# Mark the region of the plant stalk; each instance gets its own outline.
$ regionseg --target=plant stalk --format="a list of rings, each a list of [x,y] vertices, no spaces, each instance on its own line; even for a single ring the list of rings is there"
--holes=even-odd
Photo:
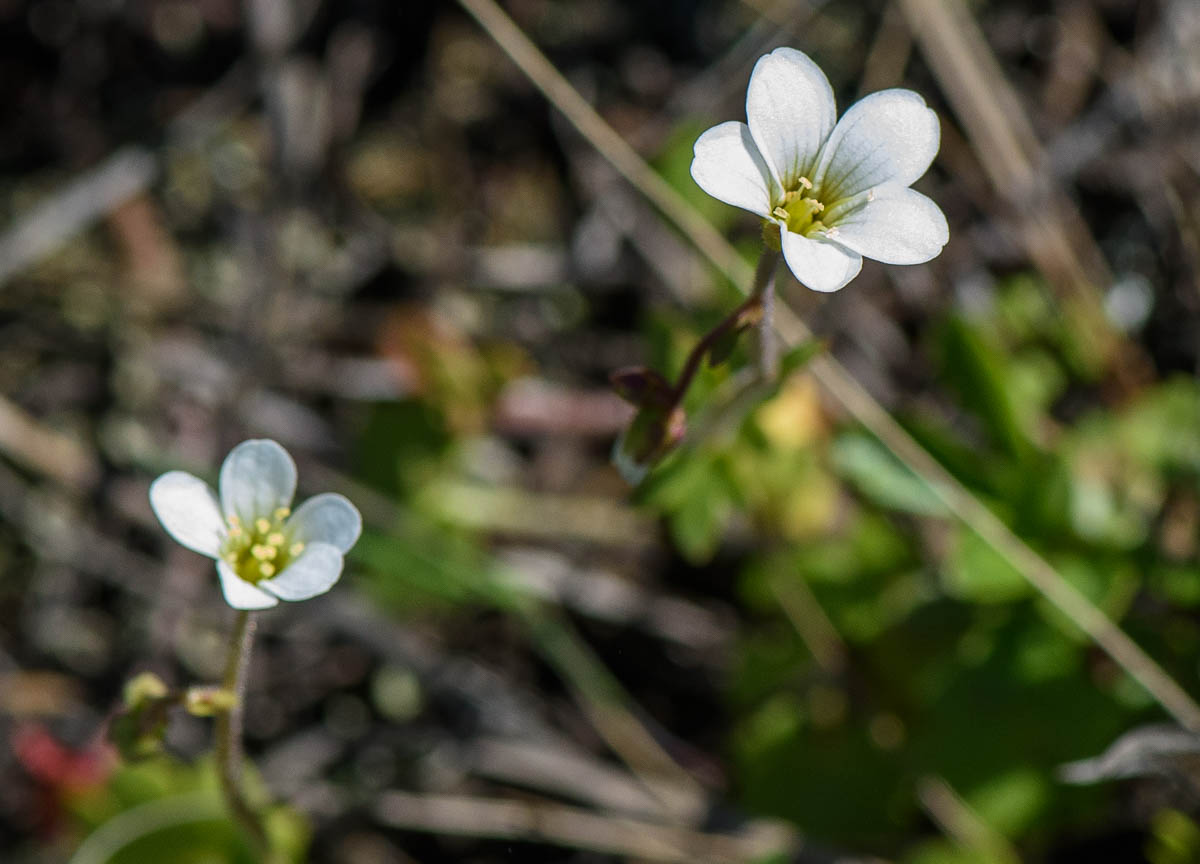
[[[732,329],[742,324],[743,315],[757,307],[760,312],[760,365],[765,377],[772,377],[778,370],[778,351],[771,319],[774,303],[774,276],[779,254],[769,249],[764,251],[758,263],[753,291],[745,300],[700,339],[690,352],[673,390],[674,405],[680,404],[709,350]]]
[[[256,622],[247,610],[238,611],[231,637],[229,653],[221,685],[234,695],[233,703],[229,710],[217,714],[215,729],[215,757],[220,786],[229,811],[238,824],[251,839],[260,855],[268,851],[267,836],[258,815],[245,798],[242,780],[243,774],[242,724],[247,675]]]

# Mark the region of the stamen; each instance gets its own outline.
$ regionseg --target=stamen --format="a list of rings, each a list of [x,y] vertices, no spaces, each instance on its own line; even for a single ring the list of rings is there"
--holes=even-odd
[[[267,536],[266,541],[268,544],[274,547],[282,547],[285,541],[283,534],[278,532],[273,532]]]
[[[235,524],[231,526],[227,532],[227,536],[231,538],[238,538],[243,535],[243,531],[240,526]]]
[[[280,520],[286,519],[291,513],[290,507],[279,507],[274,512],[275,519]]]
[[[262,562],[274,556],[270,554],[273,550],[272,547],[265,546],[260,544],[255,544],[251,549],[251,555]]]
[[[240,518],[235,514],[230,514],[226,517],[228,522],[232,526],[240,526]]]
[[[265,518],[259,517],[254,524],[258,533],[263,534],[267,533],[272,527],[271,522]]]
[[[297,542],[292,545],[289,550],[289,555],[293,557],[299,556],[305,550],[305,544],[301,542]]]
[[[830,237],[836,237],[839,232],[838,227],[834,226],[829,228],[825,232],[825,236]]]
[[[270,577],[276,572],[274,565],[266,562],[259,565],[259,571],[263,577]]]

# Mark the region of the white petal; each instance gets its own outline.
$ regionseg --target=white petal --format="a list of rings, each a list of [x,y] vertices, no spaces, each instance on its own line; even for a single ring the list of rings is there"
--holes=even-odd
[[[160,476],[150,485],[149,496],[152,509],[166,531],[183,546],[210,557],[217,557],[224,534],[224,523],[214,491],[201,479],[182,471],[171,471]]]
[[[272,579],[259,582],[257,586],[284,600],[295,601],[308,599],[328,591],[339,579],[343,564],[343,557],[338,547],[325,543],[318,542],[308,545],[303,553],[289,564],[283,571]]]
[[[749,128],[758,148],[773,171],[776,179],[784,189],[794,189],[800,176],[810,176],[822,145],[834,127],[836,116],[836,104],[831,86],[821,69],[804,54],[794,49],[783,47],[761,57],[754,67],[748,87],[746,109]]]
[[[276,509],[290,506],[296,488],[296,467],[291,457],[281,445],[271,440],[248,440],[236,446],[225,459],[220,472],[219,487],[221,506],[225,514],[237,514],[245,523],[261,516],[269,518]]]
[[[691,164],[691,174],[696,183],[708,194],[726,203],[766,217],[771,209],[771,203],[779,194],[772,191],[776,185],[745,123],[730,121],[705,130],[694,144],[694,158]]]
[[[287,522],[287,527],[290,531],[292,540],[307,544],[315,542],[327,543],[338,548],[343,554],[349,551],[360,536],[362,528],[362,518],[355,506],[342,495],[334,493],[323,493],[307,500],[299,507]]]
[[[821,198],[827,205],[884,183],[908,186],[926,172],[940,145],[940,125],[937,116],[917,93],[904,89],[890,89],[871,94],[851,106],[840,120],[823,148],[814,180]]]
[[[782,250],[789,269],[802,284],[815,291],[827,293],[837,291],[854,278],[861,271],[862,259],[859,254],[834,242],[817,238],[807,238],[794,233],[782,231]]]
[[[873,189],[870,200],[863,196],[862,203],[834,219],[837,231],[836,241],[866,257],[890,264],[914,264],[927,261],[938,255],[948,240],[948,226],[942,211],[931,199],[909,188],[889,185]]]
[[[277,598],[261,590],[254,585],[240,578],[224,560],[217,560],[217,567],[224,596],[229,606],[241,610],[254,610],[274,607],[278,602]]]

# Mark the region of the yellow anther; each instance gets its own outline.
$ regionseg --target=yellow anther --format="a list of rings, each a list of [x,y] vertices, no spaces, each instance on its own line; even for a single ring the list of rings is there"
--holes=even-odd
[[[289,507],[279,507],[274,512],[274,517],[278,520],[282,520],[288,517],[292,513]]]
[[[261,517],[254,522],[257,533],[264,534],[271,530],[272,524],[268,519]]]
[[[301,542],[297,542],[292,545],[289,550],[290,556],[295,557],[300,555],[305,550],[305,544]]]
[[[243,535],[243,531],[241,527],[237,525],[231,525],[227,533],[229,537],[234,538],[238,538]]]
[[[273,532],[267,536],[266,541],[269,544],[274,547],[282,547],[285,541],[283,534],[278,532]]]
[[[259,565],[259,571],[263,577],[271,577],[276,572],[273,564],[266,562],[264,562]]]
[[[228,523],[232,526],[236,526],[240,525],[240,518],[235,514],[231,514],[227,516]]]
[[[800,186],[807,190],[813,188],[813,184],[807,177],[801,176],[798,181]]]
[[[785,207],[779,206],[772,211],[772,215],[776,218],[786,222],[789,214]]]
[[[825,230],[825,236],[830,237],[836,237],[839,233],[839,229],[835,226],[829,228]]]
[[[808,199],[813,201],[814,212],[822,212],[825,208],[824,204],[814,199]]]
[[[255,558],[261,561],[266,560],[271,557],[270,555],[271,547],[265,546],[261,544],[255,544],[251,549],[251,555]]]

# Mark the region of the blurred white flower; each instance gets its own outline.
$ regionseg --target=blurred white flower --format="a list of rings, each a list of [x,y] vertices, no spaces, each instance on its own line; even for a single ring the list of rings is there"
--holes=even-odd
[[[781,252],[798,281],[818,292],[838,291],[860,272],[863,256],[892,264],[916,264],[937,256],[949,238],[946,219],[934,201],[908,187],[928,169],[941,143],[938,117],[917,93],[906,89],[889,89],[872,94],[853,104],[835,125],[836,107],[832,89],[823,72],[805,54],[790,48],[779,48],[758,60],[750,78],[746,102],[747,124],[731,121],[707,129],[695,143],[691,174],[699,186],[715,198],[750,211],[779,226]]]
[[[201,479],[182,471],[165,472],[152,483],[149,493],[151,506],[166,531],[181,545],[215,559],[225,600],[234,608],[244,610],[269,608],[282,600],[299,601],[324,593],[339,580],[345,555],[361,534],[361,516],[352,503],[340,494],[326,493],[311,497],[293,513],[290,508],[296,485],[296,466],[284,448],[272,440],[249,440],[238,445],[227,455],[219,474],[219,496]]]

